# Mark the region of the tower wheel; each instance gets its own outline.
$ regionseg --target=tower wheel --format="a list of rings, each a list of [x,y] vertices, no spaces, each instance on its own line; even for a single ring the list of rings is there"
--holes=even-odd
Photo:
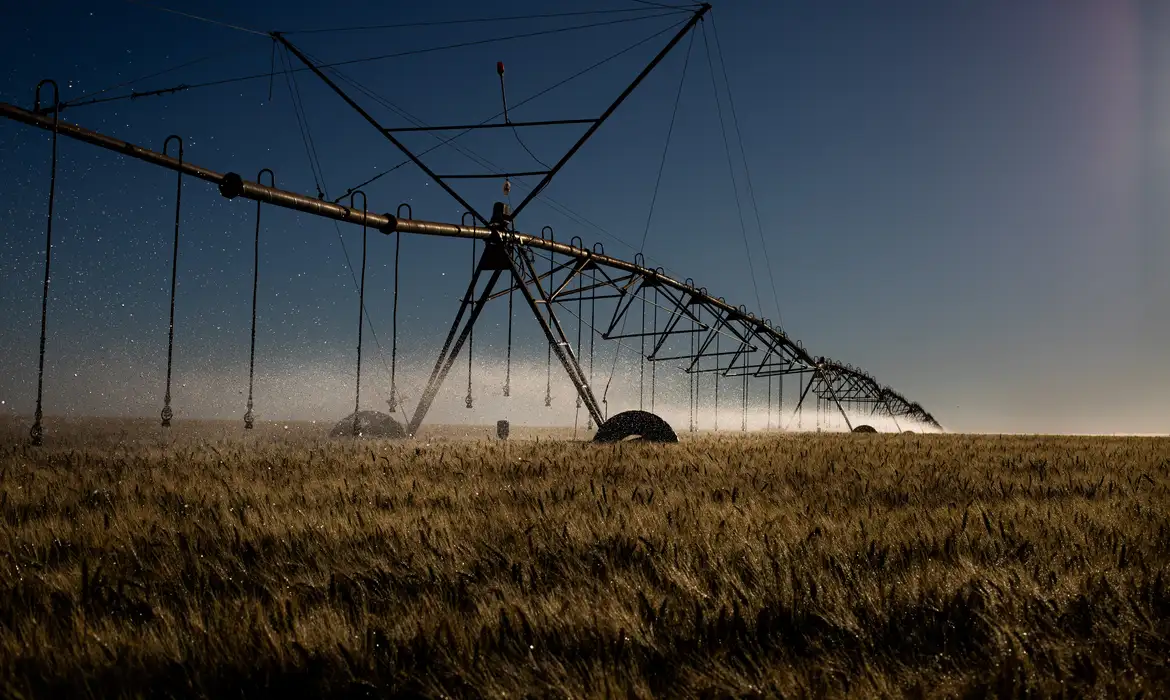
[[[629,440],[664,443],[678,443],[678,436],[667,422],[655,414],[640,410],[631,410],[614,415],[600,426],[592,440],[597,443],[611,443]]]

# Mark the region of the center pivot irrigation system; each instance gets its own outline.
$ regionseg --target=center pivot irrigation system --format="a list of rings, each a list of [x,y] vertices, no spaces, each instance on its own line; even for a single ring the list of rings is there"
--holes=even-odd
[[[252,182],[233,172],[220,173],[185,161],[181,137],[168,136],[160,153],[60,120],[63,109],[104,100],[60,102],[55,81],[45,79],[37,86],[32,110],[0,102],[0,116],[52,132],[52,151],[36,411],[30,434],[34,445],[44,441],[42,402],[58,136],[64,136],[178,172],[166,389],[161,425],[168,426],[174,415],[171,406],[171,362],[174,339],[174,302],[183,177],[192,177],[216,185],[222,197],[257,201],[256,232],[258,260],[261,204],[269,204],[359,226],[363,228],[354,435],[358,432],[361,379],[361,345],[367,229],[396,236],[392,360],[390,370],[390,412],[403,412],[406,436],[416,436],[443,382],[467,345],[469,378],[466,405],[472,407],[470,338],[487,302],[508,298],[508,373],[503,396],[510,394],[513,299],[518,292],[548,342],[545,406],[551,406],[551,369],[554,355],[576,389],[578,409],[585,408],[590,426],[597,425],[595,441],[608,442],[636,437],[654,441],[677,441],[675,431],[654,412],[655,362],[672,362],[688,375],[690,431],[698,429],[696,418],[705,399],[700,378],[713,375],[716,430],[720,380],[741,383],[745,430],[750,384],[766,380],[770,421],[775,379],[777,407],[783,409],[783,377],[796,377],[799,398],[792,415],[798,422],[810,393],[816,398],[818,419],[836,410],[852,432],[874,432],[869,425],[854,425],[848,413],[886,417],[942,429],[926,410],[860,369],[809,352],[772,322],[712,295],[689,278],[682,282],[648,265],[640,252],[630,261],[606,255],[600,243],[588,248],[578,236],[561,243],[546,225],[537,236],[516,230],[515,219],[680,41],[697,28],[711,8],[705,3],[688,12],[689,18],[599,117],[522,122],[509,120],[503,64],[498,63],[504,122],[487,120],[478,124],[389,128],[380,123],[325,71],[342,78],[332,65],[315,62],[279,31],[265,35],[294,57],[467,211],[459,224],[417,220],[405,203],[393,215],[370,212],[363,190],[353,188],[335,202],[279,189],[267,168]],[[414,411],[408,414],[396,386],[399,243],[403,234],[473,239],[472,277]],[[522,128],[578,124],[588,128],[554,164],[538,171],[438,175],[395,136],[401,131],[468,132],[479,129]],[[639,408],[609,416],[606,393],[599,400],[593,382],[594,338],[639,343]],[[450,185],[453,179],[499,178],[508,194],[512,178],[541,178],[516,207],[497,201],[486,218]],[[252,428],[258,261],[253,276],[252,341],[246,428]],[[183,85],[173,89],[131,93],[128,97],[168,94],[192,87]],[[52,104],[41,101],[44,87],[52,87]],[[177,156],[167,155],[172,140],[177,141]],[[588,328],[588,340],[583,348],[582,327]],[[570,316],[577,324],[573,337]]]

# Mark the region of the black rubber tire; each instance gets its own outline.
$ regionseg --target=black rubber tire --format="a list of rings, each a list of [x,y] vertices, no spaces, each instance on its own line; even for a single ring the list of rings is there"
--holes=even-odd
[[[852,432],[857,433],[875,433],[879,431],[869,425],[863,424],[857,426],[853,428]]]
[[[669,424],[657,415],[642,410],[631,410],[614,415],[599,427],[593,439],[594,443],[612,443],[634,438],[639,441],[663,443],[678,443],[678,437]]]
[[[359,433],[358,437],[370,439],[403,439],[407,437],[405,428],[390,415],[375,411],[361,411],[357,413]],[[353,432],[354,414],[351,414],[337,423],[330,432],[330,437],[354,437]]]

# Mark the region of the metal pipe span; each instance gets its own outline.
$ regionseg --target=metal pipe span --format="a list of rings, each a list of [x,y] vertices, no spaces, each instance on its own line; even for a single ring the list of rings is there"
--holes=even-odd
[[[577,258],[586,257],[599,264],[652,279],[658,284],[666,285],[726,314],[728,322],[734,320],[753,326],[757,333],[770,336],[793,352],[796,357],[810,369],[834,363],[820,362],[793,341],[779,328],[718,298],[652,269],[594,251],[519,232],[420,220],[368,212],[249,181],[234,173],[221,173],[97,132],[7,103],[0,102],[0,116],[62,135],[215,184],[223,196],[230,198],[241,197],[348,223],[364,224],[385,234],[405,233],[471,239],[496,240]],[[937,425],[932,416],[924,411],[924,420]],[[883,389],[907,402],[904,398],[888,389]]]
[[[366,225],[387,234],[398,232],[415,234],[487,240],[498,237],[501,242],[508,242],[573,257],[588,257],[596,263],[648,277],[694,297],[727,313],[730,318],[753,323],[760,329],[766,329],[792,347],[812,368],[816,363],[808,353],[794,344],[783,332],[751,314],[745,314],[734,306],[655,270],[601,253],[518,232],[500,231],[490,228],[399,218],[394,215],[368,212],[249,181],[234,173],[221,173],[124,141],[61,120],[56,127],[59,134],[216,184],[226,198],[242,197],[349,223]],[[0,103],[0,116],[51,131],[55,128],[53,119],[7,103]]]

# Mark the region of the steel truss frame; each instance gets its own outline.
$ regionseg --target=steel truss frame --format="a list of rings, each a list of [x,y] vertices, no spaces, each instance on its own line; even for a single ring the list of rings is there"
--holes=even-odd
[[[801,395],[801,403],[809,392],[835,403],[844,415],[846,405],[871,405],[871,414],[916,421],[941,429],[941,425],[920,405],[881,383],[864,371],[823,357],[815,357],[774,324],[712,295],[689,279],[681,282],[642,264],[639,255],[631,262],[606,255],[599,245],[591,250],[582,245],[557,242],[546,228],[542,235],[531,235],[496,226],[466,226],[379,214],[248,181],[235,173],[222,173],[62,121],[56,124],[57,133],[214,184],[227,199],[239,197],[357,225],[365,225],[386,234],[417,234],[487,241],[483,257],[504,251],[512,286],[521,291],[593,419],[599,424],[605,419],[555,309],[583,298],[612,299],[614,306],[601,337],[617,340],[646,337],[652,350],[645,359],[652,362],[683,361],[687,373],[718,373],[725,377],[757,377],[812,374]],[[458,335],[455,331],[471,303],[481,307],[508,291],[491,292],[500,275],[496,274],[487,292],[476,297],[471,285],[437,364],[433,381],[441,382],[463,343],[455,341],[467,334],[479,313],[474,310]],[[629,333],[618,330],[635,302],[656,289],[659,298],[655,305],[664,321],[653,329]],[[51,131],[55,120],[10,104],[0,102],[0,116]],[[671,339],[693,334],[698,341],[696,353],[667,353]],[[553,271],[538,272],[533,257],[537,251],[553,258]],[[481,256],[476,275],[501,266],[500,257],[488,263]],[[412,435],[424,419],[429,401],[411,418]],[[587,271],[598,278],[573,288],[572,282],[585,280]],[[729,341],[731,349],[715,348],[716,338]],[[437,394],[437,383],[424,396]]]
[[[598,302],[611,308],[596,332],[604,339],[618,341],[636,339],[649,348],[644,361],[677,363],[689,375],[715,374],[747,380],[797,374],[803,386],[796,412],[810,392],[836,406],[852,429],[845,407],[870,408],[870,414],[913,420],[942,429],[931,414],[858,368],[813,355],[771,322],[713,296],[689,279],[681,283],[658,269],[647,268],[640,254],[631,262],[606,255],[599,243],[589,250],[577,237],[568,244],[557,242],[547,226],[538,237],[513,230],[515,218],[686,33],[698,23],[711,6],[704,4],[599,118],[510,123],[515,126],[586,123],[591,127],[550,170],[532,173],[544,177],[513,212],[498,203],[489,222],[443,180],[455,177],[506,177],[502,175],[437,175],[393,136],[394,132],[417,130],[384,128],[283,36],[272,34],[347,102],[484,225],[457,225],[375,213],[245,180],[235,172],[221,173],[42,114],[0,102],[0,116],[151,163],[216,185],[224,198],[243,198],[378,230],[385,234],[414,234],[480,240],[486,243],[437,360],[406,430],[415,435],[487,302],[519,290],[574,387],[581,402],[599,427],[607,418],[590,384],[589,373],[584,371],[557,311],[589,302],[592,316]],[[635,303],[642,303],[643,319],[637,332],[625,332]],[[535,262],[539,253],[549,260],[549,269],[540,273]],[[645,326],[646,308],[651,308],[651,328]],[[495,290],[502,277],[507,277],[507,289]],[[474,128],[499,128],[502,124],[485,124]],[[473,127],[433,127],[437,130]]]
[[[551,180],[689,31],[712,9],[709,3],[701,3],[687,22],[628,85],[599,117],[587,119],[570,119],[529,122],[512,122],[508,119],[505,99],[505,123],[456,126],[386,128],[363,108],[318,66],[280,32],[271,32],[270,36],[285,47],[347,104],[422,170],[479,222],[487,226],[488,220],[460,195],[446,180],[463,179],[506,178],[510,176],[543,176],[538,183],[506,218],[509,225],[532,200],[541,193]],[[479,173],[438,175],[422,161],[421,156],[408,149],[394,134],[409,131],[429,131],[470,130],[510,126],[514,128],[570,124],[589,124],[588,128],[552,167],[546,170],[518,172],[507,174]]]

